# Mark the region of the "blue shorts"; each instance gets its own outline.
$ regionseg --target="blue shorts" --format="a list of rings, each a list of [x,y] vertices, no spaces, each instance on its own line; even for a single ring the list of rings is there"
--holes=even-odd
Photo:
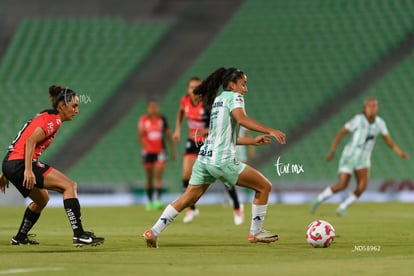
[[[218,166],[207,164],[201,162],[197,159],[192,169],[192,174],[189,183],[196,186],[206,184],[210,184],[214,183],[217,179],[221,180],[224,184],[230,187],[236,185],[240,174],[243,170],[247,168],[247,165],[237,159],[231,160]]]

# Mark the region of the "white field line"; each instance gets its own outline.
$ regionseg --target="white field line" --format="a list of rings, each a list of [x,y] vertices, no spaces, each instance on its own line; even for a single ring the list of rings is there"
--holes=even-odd
[[[37,272],[48,271],[58,271],[63,270],[63,268],[57,267],[34,267],[32,268],[16,268],[4,270],[0,270],[0,275],[14,274],[25,273]]]

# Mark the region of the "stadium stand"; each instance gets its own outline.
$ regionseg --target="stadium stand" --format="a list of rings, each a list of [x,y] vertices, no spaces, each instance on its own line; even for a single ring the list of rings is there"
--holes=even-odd
[[[23,21],[11,41],[0,66],[0,87],[3,103],[1,111],[2,124],[1,147],[3,152],[19,129],[26,120],[30,119],[34,112],[48,107],[47,90],[50,85],[56,83],[69,86],[78,92],[81,101],[80,110],[76,124],[68,124],[63,127],[53,146],[46,152],[44,158],[58,151],[60,146],[97,110],[143,59],[167,30],[167,26],[162,24],[146,24],[140,23],[128,24],[121,18],[78,18],[76,19],[28,19]]]
[[[166,115],[172,128],[180,97],[184,94],[186,80],[195,75],[203,77],[219,66],[235,66],[245,71],[249,78],[249,91],[246,96],[248,114],[258,120],[287,132],[293,128],[331,99],[345,86],[382,58],[413,30],[414,23],[411,19],[414,9],[414,3],[407,1],[355,1],[300,0],[290,1],[260,1],[248,0],[193,65],[176,83],[161,101],[161,112]],[[360,110],[365,95],[376,95],[380,101],[380,113],[386,120],[395,139],[402,147],[411,143],[404,129],[408,129],[408,98],[410,85],[408,73],[413,60],[411,56],[404,64],[397,68],[385,78],[320,127],[316,129],[306,138],[281,156],[281,162],[303,164],[305,174],[277,176],[274,165],[278,156],[260,168],[266,176],[276,181],[292,181],[334,179],[337,163],[330,167],[325,166],[324,155],[334,135],[347,119]],[[135,186],[144,183],[144,176],[139,157],[139,150],[136,141],[136,123],[139,116],[145,112],[144,103],[141,102],[73,168],[67,174],[83,185],[101,185],[106,186],[119,183]],[[378,141],[373,160],[373,177],[381,176],[404,175],[410,163],[401,162],[384,146],[382,141]],[[165,184],[172,191],[179,191],[181,187],[181,159],[175,162],[170,162],[165,173]],[[2,82],[10,77],[1,77],[14,62],[12,58],[9,67],[0,67],[0,85],[11,91],[23,91],[22,99],[29,97],[25,91],[31,83],[18,86]],[[28,36],[35,39],[37,30],[25,33],[30,26],[23,26],[15,36],[12,45],[19,43],[19,38]],[[98,89],[95,82],[90,91],[99,91],[108,87],[104,85]],[[95,107],[83,106],[90,117]],[[35,91],[45,91],[45,82],[42,87],[34,85]],[[177,146],[181,156],[184,148],[184,141]],[[83,83],[81,78],[78,87],[86,88],[89,83]],[[27,77],[36,74],[36,70],[30,69]],[[94,99],[99,96],[92,94],[93,104],[98,104]],[[16,120],[8,116],[10,125]],[[103,75],[97,69],[96,78]],[[105,68],[110,63],[98,65]],[[22,116],[19,111],[13,116]],[[14,99],[8,103],[12,107]],[[103,78],[107,82],[108,75]]]
[[[321,107],[325,102],[334,97],[340,90],[374,64],[383,58],[414,29],[414,22],[409,20],[414,4],[406,1],[303,1],[246,1],[245,5],[214,41],[185,77],[197,74],[204,76],[219,65],[241,67],[249,76],[249,91],[246,95],[247,111],[250,116],[287,132]],[[335,168],[329,175],[323,159],[327,146],[340,126],[349,118],[344,118],[360,110],[362,99],[355,99],[355,106],[343,111],[346,115],[327,123],[331,130],[322,132],[313,140],[305,139],[302,146],[293,148],[281,156],[281,162],[302,163],[307,170],[306,174],[278,176],[274,164],[278,156],[276,151],[273,159],[261,168],[267,177],[277,181],[317,180],[335,177]],[[393,94],[401,94],[400,98],[406,97],[408,90],[398,89],[399,81],[395,80]],[[390,167],[385,175],[389,176],[406,168],[410,165],[404,162],[403,168],[395,171],[395,166]],[[396,114],[387,115],[382,107],[381,112],[391,124]],[[174,88],[166,101],[171,102],[174,98],[173,93],[180,93],[178,88]],[[382,149],[373,156],[382,155]],[[374,168],[373,177],[379,177]],[[395,134],[397,142],[401,138]],[[390,79],[398,77],[391,74]],[[381,140],[377,146],[381,148]]]
[[[162,113],[167,114],[171,126],[174,122],[179,99],[184,93],[186,80],[194,75],[203,77],[219,66],[234,66],[242,68],[248,75],[250,91],[246,96],[248,114],[258,120],[286,131],[292,128],[330,99],[343,87],[384,56],[412,30],[413,24],[409,19],[414,6],[404,0],[391,3],[387,1],[321,1],[246,1],[238,13],[212,42],[209,47],[198,60],[174,86],[161,102]],[[296,181],[303,178],[316,180],[335,177],[320,160],[323,155],[335,132],[350,115],[349,110],[359,110],[361,99],[357,99],[354,107],[344,110],[342,116],[333,118],[322,128],[330,129],[317,134],[314,139],[308,138],[281,157],[281,162],[302,163],[307,171],[305,175],[293,175],[277,177],[274,165],[277,156],[262,168],[267,176],[277,180],[284,179]],[[115,136],[122,137],[122,133],[131,133],[126,135],[134,137],[135,133],[132,129],[139,115],[138,107],[109,135],[108,140],[115,140]],[[180,160],[168,164],[165,176],[166,185],[173,185],[179,189],[181,164]],[[144,180],[143,171],[134,164],[127,166],[118,166],[123,172],[117,172],[129,183]],[[117,153],[116,163],[128,164],[131,152],[138,152],[138,144],[131,144],[133,148],[123,150]],[[89,156],[69,172],[78,179],[83,179],[82,168],[95,158]],[[108,164],[102,171],[109,172],[104,174],[95,174],[94,182],[109,182],[111,166],[108,159]],[[98,156],[100,152],[105,152],[105,141],[94,150],[93,156]],[[181,153],[184,146],[181,142],[177,147]],[[392,120],[394,116],[386,116]],[[146,110],[142,107],[141,114]],[[133,124],[126,122],[131,119]],[[126,129],[120,130],[123,125]]]

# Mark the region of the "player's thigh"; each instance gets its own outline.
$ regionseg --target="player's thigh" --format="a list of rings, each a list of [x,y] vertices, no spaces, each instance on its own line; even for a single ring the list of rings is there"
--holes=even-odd
[[[352,175],[350,173],[344,172],[340,172],[338,175],[339,184],[346,187],[348,184],[350,180]]]
[[[357,182],[358,185],[361,186],[366,186],[368,182],[369,174],[369,168],[363,168],[355,170],[355,175]]]
[[[255,169],[247,165],[246,169],[245,169],[241,172],[237,181],[237,185],[255,190],[255,191],[266,192],[270,192],[272,187],[271,183],[265,176]]]
[[[44,188],[56,191],[61,193],[69,189],[72,189],[76,191],[76,183],[70,179],[62,173],[56,169],[51,169],[53,170],[44,177]]]
[[[185,179],[189,179],[191,175],[193,166],[197,158],[197,155],[185,155],[183,159],[183,178]]]

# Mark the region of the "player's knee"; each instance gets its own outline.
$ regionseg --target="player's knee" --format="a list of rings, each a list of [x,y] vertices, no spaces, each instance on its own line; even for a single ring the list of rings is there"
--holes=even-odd
[[[49,195],[47,195],[43,197],[41,202],[39,203],[36,204],[38,205],[40,209],[44,209],[48,203],[50,199]]]
[[[73,181],[69,181],[65,186],[65,191],[70,192],[76,193],[77,189],[77,183]]]
[[[259,191],[263,193],[268,194],[271,192],[272,188],[272,183],[269,181],[267,180],[263,182]]]
[[[359,197],[366,189],[366,186],[360,186],[359,188],[358,186],[355,192],[355,195]]]

